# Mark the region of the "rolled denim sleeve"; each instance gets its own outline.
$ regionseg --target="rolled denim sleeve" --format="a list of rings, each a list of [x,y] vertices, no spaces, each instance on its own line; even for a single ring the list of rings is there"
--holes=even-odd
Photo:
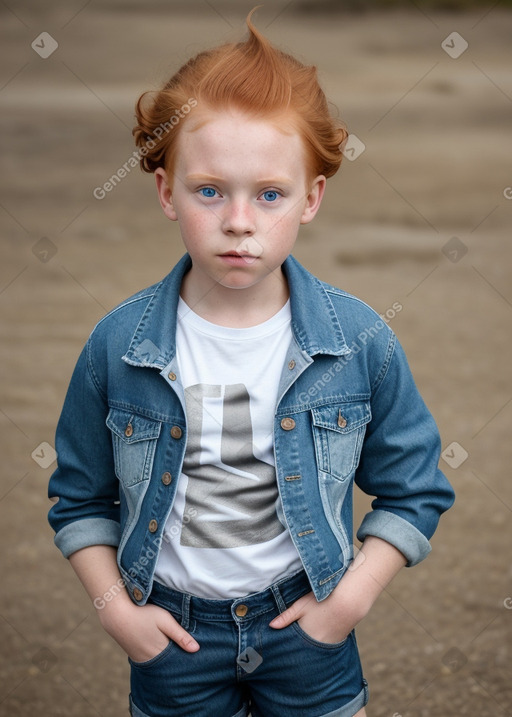
[[[357,532],[357,538],[362,541],[368,535],[379,537],[394,545],[406,557],[408,566],[415,565],[426,557],[431,550],[430,539],[437,527],[440,515],[454,503],[454,491],[438,465],[440,454],[440,437],[434,420],[418,391],[410,371],[406,357],[395,335],[391,332],[388,350],[389,359],[380,372],[373,390],[371,404],[372,418],[367,428],[355,482],[366,493],[375,497],[372,503],[372,511],[365,516]]]
[[[94,373],[89,354],[90,339],[78,360],[73,374],[56,431],[57,468],[51,477],[49,485],[49,498],[56,501],[49,512],[49,523],[56,533],[55,542],[65,557],[84,547],[97,544],[118,545],[120,538],[119,489],[114,467],[111,437],[105,422],[108,411],[108,406]]]

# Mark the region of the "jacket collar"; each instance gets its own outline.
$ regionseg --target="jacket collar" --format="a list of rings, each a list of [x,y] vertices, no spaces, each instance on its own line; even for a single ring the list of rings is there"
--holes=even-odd
[[[311,356],[318,354],[339,355],[349,353],[349,349],[346,343],[341,326],[324,283],[304,268],[291,254],[284,262],[282,267],[289,284],[293,334],[301,349]]]
[[[302,266],[291,254],[282,265],[283,271],[288,281],[290,293],[292,331],[300,348],[312,357],[317,354],[340,355],[349,353],[340,324],[325,285]],[[156,287],[137,327],[123,360],[132,365],[164,369],[176,355],[176,338],[177,308],[180,289],[183,277],[192,264],[189,254],[185,254],[171,271]]]

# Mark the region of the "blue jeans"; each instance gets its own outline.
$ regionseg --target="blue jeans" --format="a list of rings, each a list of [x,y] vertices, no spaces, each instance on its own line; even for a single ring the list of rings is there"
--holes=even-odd
[[[302,571],[273,585],[261,592],[240,598],[224,600],[209,600],[178,592],[155,582],[150,601],[169,611],[173,616],[201,645],[197,653],[188,653],[172,642],[157,656],[143,663],[131,661],[131,713],[133,717],[244,717],[250,713],[254,717],[351,717],[368,702],[367,682],[363,679],[354,631],[342,643],[331,644],[318,642],[303,631],[296,622],[280,630],[269,628],[269,622],[292,603],[311,590],[306,574]]]

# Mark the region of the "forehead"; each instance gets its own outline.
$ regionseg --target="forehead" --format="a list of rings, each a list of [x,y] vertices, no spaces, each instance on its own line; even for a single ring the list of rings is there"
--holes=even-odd
[[[302,138],[295,128],[289,116],[278,115],[263,118],[252,117],[247,114],[236,110],[214,111],[200,111],[198,107],[186,120],[179,135],[177,144],[176,169],[181,168],[191,172],[198,171],[216,172],[223,171],[229,173],[235,171],[241,174],[248,172],[279,173],[286,172],[292,177],[306,173],[306,154]]]

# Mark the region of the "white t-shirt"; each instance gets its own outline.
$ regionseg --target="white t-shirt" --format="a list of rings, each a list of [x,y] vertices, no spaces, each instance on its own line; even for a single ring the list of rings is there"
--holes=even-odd
[[[273,424],[280,374],[291,338],[291,314],[289,302],[275,315],[261,324],[246,328],[223,327],[207,321],[192,311],[180,297],[178,308],[177,341],[177,357],[181,380],[185,391],[188,434],[185,458],[174,504],[166,525],[155,573],[157,581],[177,590],[212,599],[235,598],[259,591],[300,569],[301,562],[284,520],[275,474],[273,444]]]

